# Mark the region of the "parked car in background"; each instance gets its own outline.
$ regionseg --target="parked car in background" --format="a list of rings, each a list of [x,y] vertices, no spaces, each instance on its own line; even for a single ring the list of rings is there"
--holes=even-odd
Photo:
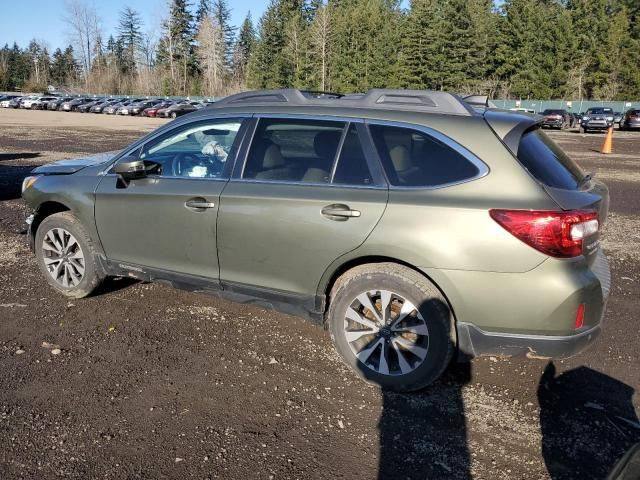
[[[144,99],[130,99],[117,110],[116,113],[118,115],[133,115],[133,111],[139,103],[146,101],[148,100]]]
[[[77,97],[62,103],[59,108],[60,111],[71,112],[76,111],[77,107],[85,103],[92,101],[94,99],[87,97]]]
[[[146,101],[137,102],[129,106],[129,115],[139,115],[146,109],[162,103],[162,100],[144,100]]]
[[[437,380],[454,357],[464,359],[480,354],[567,357],[585,349],[601,333],[610,287],[609,265],[599,240],[609,207],[608,187],[585,172],[541,130],[541,117],[489,109],[482,111],[456,96],[440,91],[372,90],[358,97],[318,98],[292,89],[238,94],[165,125],[119,152],[38,167],[24,181],[22,195],[29,209],[28,234],[41,274],[55,291],[70,298],[87,297],[109,276],[133,277],[266,306],[302,316],[327,326],[338,354],[356,375],[392,391],[417,390]]]
[[[552,128],[563,129],[570,128],[572,123],[570,114],[566,110],[562,109],[547,109],[542,112],[544,119],[542,125],[543,128]]]
[[[11,101],[19,97],[19,95],[6,95],[1,99],[0,100],[0,107],[3,108],[9,108],[9,105]]]
[[[38,97],[34,95],[30,95],[28,96],[23,96],[17,97],[10,101],[10,105],[9,103],[10,108],[24,108],[23,106],[24,102],[34,100]]]
[[[143,110],[140,115],[142,116],[151,117],[156,117],[157,113],[159,110],[167,108],[175,103],[176,102],[170,101],[162,101],[162,102],[151,107],[149,107]]]
[[[101,103],[105,100],[103,99],[94,99],[90,101],[82,104],[77,107],[76,111],[80,113],[88,113],[91,108],[96,105]]]
[[[614,112],[614,124],[617,124],[619,127],[621,122],[624,116],[624,113],[618,112]]]
[[[196,101],[182,101],[170,106],[157,112],[156,116],[163,118],[176,118],[183,115],[196,111],[204,106],[202,102]]]
[[[620,123],[620,128],[623,130],[633,130],[640,129],[640,109],[629,109],[624,115]]]
[[[48,102],[46,106],[47,110],[51,110],[53,111],[58,110],[62,103],[73,100],[74,97],[58,97]]]
[[[594,107],[588,109],[582,118],[581,121],[582,132],[586,133],[593,130],[605,130],[613,126],[614,118],[614,113],[612,109],[607,107]]]
[[[129,115],[129,110],[132,105],[145,99],[128,99],[125,101],[121,102],[121,104],[115,112],[116,115]]]
[[[102,111],[103,114],[110,115],[114,115],[118,108],[119,108],[123,105],[124,101],[120,101],[104,107]]]
[[[30,108],[36,110],[46,110],[49,102],[54,100],[58,97],[46,96],[48,97],[40,97],[31,103],[31,104]]]
[[[94,113],[103,113],[103,110],[108,107],[112,106],[120,102],[122,100],[118,99],[109,99],[98,103],[92,106],[89,110],[89,112]]]

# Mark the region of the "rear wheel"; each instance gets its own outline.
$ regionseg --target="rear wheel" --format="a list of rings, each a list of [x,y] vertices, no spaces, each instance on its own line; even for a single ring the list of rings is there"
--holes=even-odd
[[[361,265],[349,271],[337,280],[332,290],[327,320],[336,349],[346,363],[363,379],[387,389],[398,391],[418,390],[434,382],[442,373],[450,361],[455,343],[452,312],[439,290],[427,279],[418,273],[406,267],[391,263]]]
[[[97,258],[91,240],[78,220],[69,212],[61,212],[45,218],[39,226],[35,238],[35,247],[38,264],[49,284],[55,289],[66,296],[74,298],[81,298],[90,295],[98,286],[105,276],[96,260]]]

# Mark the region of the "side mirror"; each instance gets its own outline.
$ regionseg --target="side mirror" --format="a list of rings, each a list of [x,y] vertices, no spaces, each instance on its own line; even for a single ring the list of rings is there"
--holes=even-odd
[[[146,177],[146,171],[144,161],[137,157],[130,156],[119,159],[114,168],[114,171],[126,185],[129,181]]]

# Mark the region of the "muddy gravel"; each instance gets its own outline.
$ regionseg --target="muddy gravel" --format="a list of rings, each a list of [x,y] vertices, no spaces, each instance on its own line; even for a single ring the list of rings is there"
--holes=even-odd
[[[51,291],[39,271],[23,234],[23,208],[18,194],[22,178],[36,165],[81,154],[119,149],[161,123],[157,120],[0,109],[0,479],[250,478],[447,479],[602,478],[629,445],[640,440],[639,397],[635,392],[640,386],[639,320],[640,292],[640,135],[616,132],[613,157],[597,154],[603,135],[562,132],[551,134],[579,163],[611,185],[611,211],[602,242],[612,262],[613,285],[604,332],[591,349],[571,359],[552,363],[535,359],[479,358],[468,364],[452,364],[441,381],[422,392],[406,395],[387,393],[360,381],[341,364],[325,331],[298,318],[205,296],[123,279],[110,280],[91,298],[71,301]]]

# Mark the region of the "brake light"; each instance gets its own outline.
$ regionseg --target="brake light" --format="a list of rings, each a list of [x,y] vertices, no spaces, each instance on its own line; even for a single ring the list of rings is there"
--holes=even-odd
[[[541,252],[553,257],[568,258],[582,255],[583,249],[583,240],[599,232],[598,212],[581,210],[563,211],[542,211],[508,210],[493,209],[489,211],[491,217],[506,230],[520,240]]]

